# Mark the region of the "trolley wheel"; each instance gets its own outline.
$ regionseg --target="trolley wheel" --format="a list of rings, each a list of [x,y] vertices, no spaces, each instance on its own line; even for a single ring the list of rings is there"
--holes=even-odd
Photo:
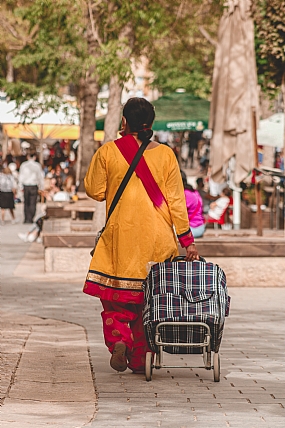
[[[151,352],[147,352],[146,354],[145,367],[145,373],[146,381],[151,381],[152,379],[152,354]]]
[[[213,363],[214,377],[214,381],[216,382],[220,382],[220,357],[218,352],[216,353],[215,351],[213,358]]]

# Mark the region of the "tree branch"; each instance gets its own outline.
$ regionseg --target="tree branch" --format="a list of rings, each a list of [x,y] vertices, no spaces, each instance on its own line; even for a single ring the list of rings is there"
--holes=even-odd
[[[180,17],[182,13],[183,8],[185,1],[186,0],[182,0],[179,7],[175,20],[175,21],[172,27],[172,30],[176,27],[178,20]]]
[[[19,34],[14,27],[10,24],[9,23],[4,17],[0,15],[0,24],[3,28],[11,33],[14,38],[23,40],[22,39]]]
[[[88,8],[91,25],[92,35],[93,33],[94,40],[98,42],[100,46],[102,45],[102,41],[96,28],[95,29],[95,24],[93,15],[92,6],[90,1],[88,1]]]
[[[4,17],[0,15],[0,26],[4,29],[2,30],[7,31],[17,40],[18,44],[19,42],[22,43],[18,46],[15,45],[13,48],[15,50],[19,50],[21,49],[29,43],[31,43],[39,28],[38,24],[35,25],[29,35],[21,35],[12,24],[7,21]]]
[[[204,28],[203,26],[199,26],[199,30],[200,32],[210,43],[211,44],[216,47],[217,47],[217,41],[214,40],[210,35]]]
[[[117,50],[117,55],[120,60],[121,58],[121,60],[130,56],[132,52],[134,45],[135,38],[134,35],[133,27],[131,22],[127,22],[127,24],[123,27],[119,33],[118,37],[119,45],[120,49]]]
[[[32,29],[29,35],[29,41],[32,41],[34,37],[39,29],[39,25],[37,23]]]

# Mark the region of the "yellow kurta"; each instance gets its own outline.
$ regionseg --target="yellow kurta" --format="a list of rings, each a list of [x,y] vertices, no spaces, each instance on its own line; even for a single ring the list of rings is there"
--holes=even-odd
[[[143,155],[154,178],[161,190],[168,204],[168,221],[154,205],[148,195],[140,179],[133,173],[115,209],[109,219],[105,230],[100,238],[95,250],[90,266],[90,270],[87,278],[93,282],[118,289],[141,290],[141,285],[147,274],[147,265],[148,261],[161,262],[170,257],[178,255],[177,240],[173,230],[173,224],[178,235],[186,233],[189,229],[189,224],[182,181],[178,163],[172,150],[163,144],[145,151]],[[98,201],[106,200],[106,208],[107,212],[129,165],[113,141],[100,147],[93,157],[85,179],[85,186],[88,196]]]

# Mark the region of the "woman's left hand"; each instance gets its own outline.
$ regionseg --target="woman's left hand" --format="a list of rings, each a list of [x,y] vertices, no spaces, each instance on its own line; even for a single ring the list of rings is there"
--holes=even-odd
[[[187,247],[186,248],[186,253],[185,260],[188,261],[199,260],[200,258],[198,252],[194,243],[193,243]]]

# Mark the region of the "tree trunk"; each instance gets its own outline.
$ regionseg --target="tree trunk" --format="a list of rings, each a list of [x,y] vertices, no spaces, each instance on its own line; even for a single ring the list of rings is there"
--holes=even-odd
[[[79,178],[79,191],[84,191],[84,179],[95,150],[94,135],[96,127],[96,121],[95,117],[96,113],[96,108],[99,89],[98,77],[96,73],[95,59],[100,55],[100,48],[96,30],[96,23],[94,20],[94,13],[92,8],[93,4],[88,1],[88,7],[86,10],[87,21],[86,34],[86,39],[88,47],[88,53],[93,63],[89,68],[86,74],[84,81],[81,85],[80,98],[80,146],[78,156],[79,160],[79,170],[77,170],[77,175]]]
[[[117,133],[119,129],[120,122],[121,116],[121,98],[122,94],[123,86],[119,81],[118,76],[112,76],[110,80],[109,88],[108,111],[105,119],[104,128],[104,143],[111,141],[117,138]]]
[[[285,72],[284,70],[282,77],[282,82],[281,87],[283,99],[283,103],[284,117],[285,115]],[[283,173],[285,176],[285,125],[284,127],[284,132],[283,151],[283,169],[284,167]],[[285,211],[285,193],[284,191],[283,198],[283,208]],[[284,237],[285,235],[285,218],[283,221],[284,233]]]
[[[10,83],[13,83],[14,81],[14,69],[12,61],[12,56],[11,52],[8,52],[6,56],[7,66],[6,81]]]
[[[285,114],[285,70],[282,76],[282,82],[281,86],[283,101],[283,106],[284,116]],[[283,144],[284,142],[283,153],[283,158],[285,155],[285,126],[284,128],[284,139]],[[285,175],[285,170],[284,173]]]
[[[105,133],[104,138],[104,143],[112,140],[116,139],[119,128],[121,115],[121,100],[123,85],[120,81],[119,76],[113,74],[110,79],[109,88],[108,111],[105,119],[104,130]],[[119,35],[119,39],[121,47],[117,52],[117,56],[119,61],[124,61],[130,58],[134,43],[134,32],[132,24],[129,22],[124,26]]]
[[[86,79],[83,90],[83,95],[81,101],[81,110],[80,114],[81,118],[80,129],[80,141],[78,159],[80,166],[80,170],[78,174],[79,178],[79,190],[84,192],[84,178],[88,169],[90,163],[95,150],[94,139],[94,134],[96,127],[96,120],[95,118],[97,101],[99,89],[99,85],[97,79],[89,75]]]

